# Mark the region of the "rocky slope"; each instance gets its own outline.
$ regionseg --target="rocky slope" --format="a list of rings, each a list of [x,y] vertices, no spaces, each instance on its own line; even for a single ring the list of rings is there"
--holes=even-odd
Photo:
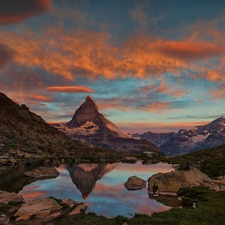
[[[11,160],[12,164],[15,158],[28,158],[34,156],[43,156],[45,155],[58,156],[62,155],[64,157],[69,155],[73,155],[74,152],[84,151],[90,149],[79,142],[71,140],[68,136],[48,124],[39,116],[31,112],[27,106],[23,105],[19,105],[14,102],[5,95],[0,92],[0,165]]]
[[[71,121],[70,121],[64,125],[57,124],[54,126],[63,131],[70,137],[74,139],[83,141],[84,143],[98,147],[101,147],[114,150],[125,151],[133,152],[138,153],[145,151],[150,151],[155,152],[159,154],[163,154],[161,150],[153,144],[145,140],[137,140],[130,137],[130,136],[118,129],[118,127],[100,113],[97,106],[90,96],[87,96],[85,101],[75,112]]]
[[[141,140],[147,140],[156,145],[156,146],[160,146],[165,143],[169,141],[174,137],[176,133],[175,132],[163,133],[155,133],[148,131],[148,132],[141,134],[140,137]]]

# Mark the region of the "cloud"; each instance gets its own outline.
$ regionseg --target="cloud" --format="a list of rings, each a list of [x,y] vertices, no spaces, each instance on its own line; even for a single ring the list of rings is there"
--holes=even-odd
[[[3,24],[12,24],[16,23],[21,22],[29,18],[45,12],[49,10],[51,5],[51,0],[9,0],[5,1],[0,1],[0,25]]]
[[[0,43],[0,69],[5,67],[13,58],[15,56],[16,52],[12,49],[3,44]]]
[[[41,95],[34,95],[30,97],[31,99],[39,101],[48,102],[52,101],[53,100],[49,97]]]
[[[131,16],[132,19],[136,22],[137,22],[137,24],[146,30],[147,28],[148,23],[147,20],[147,14],[145,13],[145,9],[150,7],[150,4],[148,0],[146,1],[147,0],[140,2],[136,2],[135,5],[134,9],[129,12]]]
[[[93,90],[87,87],[81,86],[49,86],[51,87],[47,87],[47,90],[54,92],[58,92],[71,93],[92,93],[93,91]]]
[[[117,126],[122,130],[126,132],[135,133],[143,133],[147,131],[162,133],[167,132],[176,132],[181,129],[192,129],[200,125],[204,125],[210,122],[211,121],[189,121],[187,122],[155,122],[135,123],[117,123]]]
[[[162,53],[169,56],[180,59],[187,60],[205,59],[213,57],[218,56],[225,53],[225,47],[223,46],[208,42],[196,42],[176,41],[163,41],[159,40],[158,47],[155,47]]]
[[[140,90],[145,93],[150,93],[148,92],[155,93],[162,93],[169,96],[173,96],[178,98],[179,97],[186,96],[188,95],[188,91],[186,90],[177,89],[179,88],[179,85],[173,86],[175,85],[170,85],[165,83],[165,81],[161,81],[158,85],[152,84],[150,84],[140,88],[139,90]]]
[[[98,102],[96,102],[100,110],[103,110],[116,109],[124,112],[132,110],[143,111],[153,113],[153,112],[157,112],[161,113],[166,111],[169,109],[173,109],[170,102],[166,102],[152,101],[148,99],[143,98],[143,96],[139,98],[137,96],[135,99],[131,97],[129,98],[128,96],[127,98],[123,97],[117,97],[105,99]]]

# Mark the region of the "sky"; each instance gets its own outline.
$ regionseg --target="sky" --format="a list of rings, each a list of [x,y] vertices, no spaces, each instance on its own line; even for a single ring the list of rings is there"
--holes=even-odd
[[[86,0],[9,0],[0,2],[0,92],[2,92],[19,104],[26,104],[30,109],[48,122],[65,122],[69,121],[77,108],[84,102],[87,95],[91,96],[98,106],[100,112],[113,122],[122,130],[133,133],[137,132],[142,133],[147,131],[160,132],[176,131],[182,128],[191,128],[212,121],[225,113],[225,75],[225,5],[224,0],[188,0]]]

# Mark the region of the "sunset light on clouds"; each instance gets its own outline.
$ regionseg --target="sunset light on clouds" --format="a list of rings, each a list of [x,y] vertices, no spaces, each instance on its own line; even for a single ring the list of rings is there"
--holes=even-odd
[[[212,1],[206,0],[193,1],[137,0],[106,1],[100,0],[29,0],[9,0],[0,3],[0,83],[1,91],[20,104],[26,104],[31,110],[40,115],[48,122],[66,122],[70,120],[74,112],[85,99],[86,95],[91,95],[102,113],[122,129],[128,132],[161,131],[173,131],[206,123],[224,114],[225,82],[225,5],[223,0]]]

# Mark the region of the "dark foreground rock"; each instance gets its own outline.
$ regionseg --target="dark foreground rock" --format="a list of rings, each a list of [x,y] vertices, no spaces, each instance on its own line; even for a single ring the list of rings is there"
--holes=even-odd
[[[217,180],[213,180],[203,173],[196,168],[195,167],[191,167],[190,169],[179,171],[174,171],[167,173],[159,173],[152,176],[148,179],[148,190],[150,194],[153,192],[153,186],[156,185],[158,186],[158,191],[162,194],[173,194],[177,192],[180,188],[195,187],[203,186],[207,187],[212,190],[219,191],[225,191],[225,179]]]
[[[58,170],[53,167],[41,167],[37,168],[31,171],[25,172],[25,175],[29,177],[32,177],[38,179],[54,178],[58,176],[59,176],[59,174]]]
[[[144,180],[136,176],[131,176],[133,177],[129,177],[127,181],[124,185],[128,190],[139,190],[145,188],[146,188],[147,181]]]

